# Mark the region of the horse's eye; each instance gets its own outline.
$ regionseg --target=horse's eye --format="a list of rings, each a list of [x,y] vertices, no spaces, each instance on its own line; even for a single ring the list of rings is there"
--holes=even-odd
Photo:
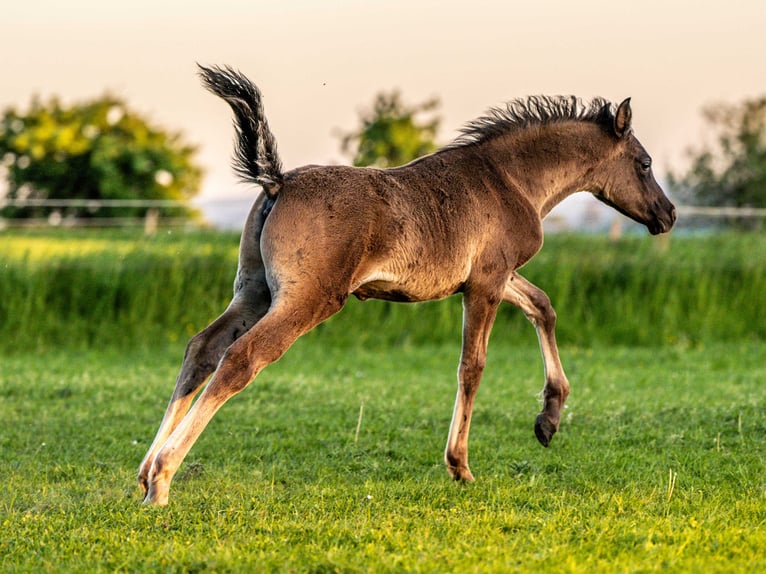
[[[651,165],[652,165],[651,159],[646,158],[641,160],[640,165],[642,171],[646,173],[647,172],[651,169]]]

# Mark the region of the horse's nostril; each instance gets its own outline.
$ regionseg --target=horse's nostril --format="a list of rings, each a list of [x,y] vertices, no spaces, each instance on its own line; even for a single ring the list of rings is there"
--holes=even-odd
[[[675,207],[674,206],[671,210],[671,221],[674,222],[676,221],[677,217],[677,215]]]

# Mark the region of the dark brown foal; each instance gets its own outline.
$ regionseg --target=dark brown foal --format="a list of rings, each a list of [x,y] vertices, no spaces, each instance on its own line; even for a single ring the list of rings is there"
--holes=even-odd
[[[600,98],[586,105],[575,98],[537,97],[514,101],[469,124],[453,144],[400,168],[384,170],[333,166],[308,166],[284,173],[263,110],[260,91],[246,78],[232,69],[200,68],[205,86],[228,102],[235,114],[238,137],[235,166],[241,176],[264,189],[250,214],[242,236],[234,296],[225,313],[189,342],[173,395],[155,439],[139,469],[139,483],[146,494],[145,503],[167,504],[170,483],[185,456],[214,414],[229,398],[243,390],[262,369],[280,357],[297,338],[341,309],[349,295],[398,301],[426,301],[462,293],[465,313],[456,402],[445,453],[446,466],[456,480],[474,480],[468,464],[468,440],[473,404],[485,364],[489,335],[500,303],[506,301],[520,307],[537,330],[545,368],[544,406],[535,423],[536,438],[546,447],[557,429],[570,387],[559,359],[554,330],[556,315],[546,294],[516,273],[542,246],[542,219],[560,201],[576,191],[586,191],[646,226],[652,234],[669,231],[675,221],[675,210],[653,178],[649,156],[633,134],[629,99],[615,107]],[[193,398],[212,373],[212,377],[192,407]]]

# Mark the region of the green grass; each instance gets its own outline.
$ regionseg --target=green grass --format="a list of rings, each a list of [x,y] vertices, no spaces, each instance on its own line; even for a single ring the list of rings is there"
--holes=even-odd
[[[517,346],[495,337],[474,417],[471,458],[477,482],[465,487],[450,482],[440,460],[454,397],[458,342],[398,349],[343,349],[305,338],[223,408],[194,447],[173,485],[168,509],[142,508],[133,475],[158,425],[183,349],[23,353],[4,357],[0,379],[1,459],[0,568],[3,572],[112,571],[224,572],[229,571],[389,572],[402,571],[539,572],[758,571],[766,560],[766,435],[763,348],[760,343],[724,343],[699,346],[563,348],[562,357],[574,387],[560,431],[548,450],[537,445],[532,429],[543,374],[535,343]]]
[[[149,239],[134,232],[0,232],[0,352],[97,345],[148,346],[185,341],[217,316],[229,302],[236,267],[238,238],[234,234],[163,232]],[[578,345],[607,344],[652,346],[688,342],[766,340],[766,234],[660,238],[629,236],[615,242],[597,236],[551,235],[542,250],[521,272],[548,293],[559,316],[558,331],[561,342]],[[343,325],[333,330],[333,344],[405,345],[452,341],[461,328],[460,297],[439,302],[414,305],[369,301],[361,303],[352,298],[343,311],[328,322]],[[527,341],[529,327],[521,313],[513,306],[503,305],[494,330],[508,340]],[[359,325],[377,325],[376,329],[358,329]]]
[[[25,348],[46,349],[50,348],[115,344],[122,346],[152,345],[184,341],[218,315],[229,302],[236,270],[238,237],[234,234],[200,233],[166,231],[150,238],[130,230],[98,232],[72,230],[67,232],[0,232],[0,349],[13,352]]]
[[[648,572],[755,572],[766,563],[766,448],[764,341],[766,337],[766,237],[757,235],[651,238],[629,236],[615,243],[599,237],[553,236],[522,273],[548,292],[558,312],[562,359],[573,388],[559,433],[548,450],[539,446],[533,432],[543,368],[533,330],[516,308],[502,306],[490,343],[490,354],[472,425],[471,466],[478,482],[464,487],[450,482],[441,459],[454,400],[461,317],[459,297],[423,306],[350,301],[345,310],[306,336],[220,412],[187,457],[172,486],[169,508],[142,508],[134,475],[161,419],[188,337],[213,319],[229,301],[239,238],[230,234],[164,232],[152,237],[113,232],[0,232],[0,481],[0,572],[226,572],[230,571],[367,572]]]

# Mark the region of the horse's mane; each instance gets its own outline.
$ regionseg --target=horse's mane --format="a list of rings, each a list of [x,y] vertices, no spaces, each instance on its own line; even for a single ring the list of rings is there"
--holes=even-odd
[[[484,143],[499,136],[536,126],[572,120],[577,121],[591,122],[611,133],[614,125],[614,113],[610,102],[602,98],[595,98],[587,103],[574,96],[531,96],[526,98],[510,100],[505,106],[492,108],[484,115],[468,123],[460,130],[460,135],[447,147],[451,148]]]

